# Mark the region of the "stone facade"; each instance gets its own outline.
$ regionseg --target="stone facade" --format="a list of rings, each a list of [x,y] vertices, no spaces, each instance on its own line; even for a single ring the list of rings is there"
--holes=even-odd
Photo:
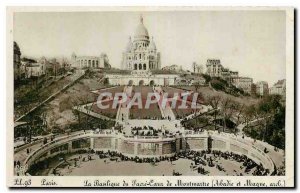
[[[26,65],[25,70],[25,77],[28,78],[34,77],[38,77],[42,76],[46,74],[46,65],[43,63],[34,63]]]
[[[72,67],[79,68],[79,69],[86,68],[91,68],[95,69],[104,68],[109,68],[111,67],[109,63],[109,61],[107,55],[103,53],[99,56],[78,56],[74,53],[73,53],[71,58],[72,62]]]
[[[126,75],[112,74],[106,74],[106,76],[104,77],[108,78],[108,81],[110,85],[152,85],[150,86],[157,85],[161,85],[165,86],[170,85],[175,85],[176,78],[178,78],[178,75],[170,74],[161,74],[155,75],[149,74],[151,75],[139,74],[130,74]]]
[[[128,42],[126,48],[125,52],[123,52],[122,63],[122,69],[127,70],[131,70],[146,71],[155,69],[159,69],[161,68],[160,57],[160,53],[158,52],[157,51],[155,43],[153,39],[153,36],[151,42],[150,40],[147,28],[145,27],[143,22],[143,18],[141,16],[139,25],[137,27],[135,32],[133,42],[130,37]]]
[[[257,82],[256,85],[256,94],[260,96],[264,96],[268,94],[269,93],[268,84],[268,83],[264,81],[259,81],[261,82]]]
[[[175,85],[175,80],[180,76],[176,74],[161,73],[157,74],[155,70],[161,70],[160,54],[157,50],[153,38],[150,42],[148,31],[144,25],[142,16],[140,22],[135,31],[133,42],[130,38],[126,48],[125,52],[123,52],[122,65],[121,67],[124,72],[123,74],[109,73],[106,74],[105,77],[110,85],[161,85],[165,86],[170,85]]]
[[[232,84],[238,88],[242,89],[245,92],[251,94],[252,92],[253,79],[248,77],[239,77],[235,78],[232,78]]]
[[[286,80],[284,79],[282,80],[280,80],[276,83],[269,89],[269,93],[271,94],[282,95],[280,96],[285,96],[286,92]]]
[[[221,63],[220,59],[208,59],[206,64],[207,70],[206,74],[207,74],[212,77],[219,77],[229,81],[230,83],[232,79],[233,78],[237,78],[238,76],[238,72],[236,71],[232,71],[227,68],[224,68],[222,64]]]

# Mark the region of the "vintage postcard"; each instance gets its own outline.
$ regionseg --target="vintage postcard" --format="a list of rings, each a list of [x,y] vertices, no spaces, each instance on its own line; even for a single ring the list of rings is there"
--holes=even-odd
[[[191,188],[230,187],[258,187],[269,188],[294,187],[294,149],[294,9],[285,7],[7,7],[7,186],[12,187],[177,187]]]

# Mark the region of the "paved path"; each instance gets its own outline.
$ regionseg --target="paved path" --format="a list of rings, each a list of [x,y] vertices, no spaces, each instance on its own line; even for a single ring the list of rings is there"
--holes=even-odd
[[[88,104],[83,105],[79,106],[76,106],[72,108],[76,110],[77,110],[83,113],[91,116],[97,118],[107,120],[115,121],[115,119],[110,118],[106,116],[102,115],[98,113],[92,112],[94,111],[89,110],[89,107],[94,104],[96,103],[90,103]]]
[[[176,118],[173,111],[170,106],[169,103],[166,103],[165,107],[163,108],[161,104],[161,103],[158,102],[159,107],[162,113],[163,118],[170,118],[171,121],[176,120]],[[156,87],[155,86],[153,91],[160,94],[161,98],[162,97],[164,93],[163,92],[162,88],[159,86]]]
[[[32,153],[43,145],[43,140],[40,140],[40,141],[32,145],[27,148],[21,149],[21,150],[14,153],[14,160],[16,161],[20,161],[22,166],[22,164],[26,159],[28,156],[28,155]],[[62,139],[67,137],[69,135],[65,134],[63,134],[55,137],[56,141],[58,139]],[[50,137],[48,137],[49,135],[45,136],[38,136],[41,138],[47,137],[48,142],[50,142]],[[77,132],[73,132],[72,135],[84,132],[82,131],[75,131]],[[28,148],[32,150],[29,152],[31,153],[27,154],[27,150]]]
[[[117,115],[116,121],[122,122],[126,121],[125,122],[129,120],[129,111],[130,111],[126,104],[127,104],[127,102],[123,102],[119,107]],[[131,96],[132,94],[133,87],[131,86],[125,86],[124,89],[123,94],[124,92],[127,96]]]

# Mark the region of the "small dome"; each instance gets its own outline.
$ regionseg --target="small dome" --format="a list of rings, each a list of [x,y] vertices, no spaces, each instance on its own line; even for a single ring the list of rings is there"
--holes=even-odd
[[[156,45],[153,39],[153,38],[152,36],[152,40],[149,45],[150,50],[156,50]]]
[[[143,17],[141,16],[140,20],[140,24],[137,26],[134,37],[136,38],[134,39],[138,39],[140,40],[144,39],[149,40],[149,36],[147,28],[144,26],[143,21]]]
[[[131,39],[131,37],[129,37],[129,40],[126,47],[126,52],[130,52],[132,48],[132,44],[133,46]]]

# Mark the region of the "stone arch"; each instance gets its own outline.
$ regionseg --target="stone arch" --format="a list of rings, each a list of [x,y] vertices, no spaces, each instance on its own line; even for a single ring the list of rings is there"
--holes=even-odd
[[[151,80],[149,84],[150,86],[154,86],[155,84],[154,80]]]
[[[146,64],[144,62],[143,66],[143,70],[146,70]]]
[[[96,61],[92,60],[92,65],[93,69],[95,66],[95,62]]]
[[[128,86],[132,86],[133,84],[133,80],[129,80],[128,82]]]
[[[139,82],[139,86],[145,85],[144,84],[144,80],[140,80]]]

